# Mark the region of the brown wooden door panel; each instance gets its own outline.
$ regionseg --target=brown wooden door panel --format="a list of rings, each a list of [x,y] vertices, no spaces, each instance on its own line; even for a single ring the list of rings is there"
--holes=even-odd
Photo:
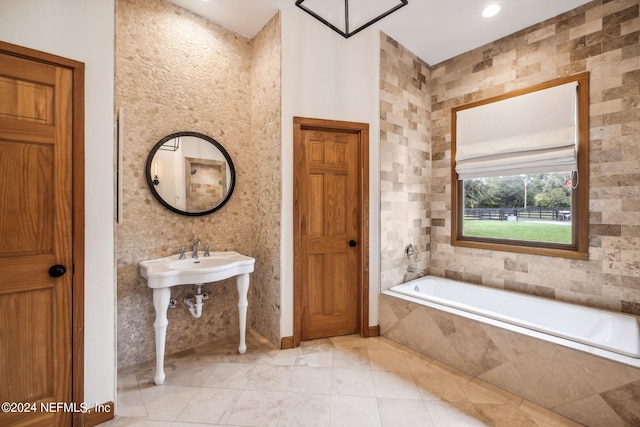
[[[0,376],[8,386],[0,388],[0,401],[19,402],[35,402],[53,395],[52,358],[54,351],[54,339],[49,330],[49,326],[55,320],[50,300],[54,298],[52,286],[43,289],[27,292],[12,293],[0,296],[0,322],[4,325],[12,324],[16,331],[4,340],[13,351],[23,356],[14,360],[11,366],[5,363],[0,364]],[[30,309],[38,306],[38,310]]]
[[[356,302],[351,300],[355,295],[352,288],[348,282],[351,277],[348,270],[348,261],[349,255],[346,253],[318,254],[312,254],[309,256],[308,293],[307,301],[308,313],[313,316],[322,315],[339,315],[345,312]]]
[[[0,115],[14,119],[45,124],[52,124],[53,118],[53,87],[49,85],[30,82],[23,79],[13,79],[4,77],[0,77],[0,93],[6,99],[0,106]]]
[[[55,139],[55,128],[50,125],[35,123],[23,120],[17,120],[8,116],[0,116],[0,129],[2,129],[3,138],[8,141],[22,141],[31,143],[52,144]]]
[[[2,234],[0,241],[0,256],[5,257],[21,256],[48,253],[52,253],[53,247],[53,235],[52,222],[54,218],[54,205],[50,202],[54,196],[54,182],[53,169],[54,147],[50,145],[31,144],[13,141],[9,142],[0,141],[0,169],[3,174],[0,183],[0,193],[5,201],[12,202],[0,204],[0,227]]]
[[[58,67],[41,62],[28,59],[21,56],[7,55],[3,54],[2,57],[3,70],[0,74],[1,77],[22,82],[26,84],[30,83],[45,86],[54,86],[56,82],[56,74]],[[0,107],[0,112],[4,109]]]
[[[49,267],[56,263],[56,258],[51,254],[43,254],[45,255],[25,256],[19,257],[21,259],[16,259],[17,257],[0,257],[0,270],[2,273],[2,286],[0,286],[0,293],[23,291],[32,287],[31,283],[35,283],[43,277],[47,277],[44,283],[48,283],[49,279],[47,275]]]
[[[352,333],[362,332],[363,294],[364,285],[363,252],[368,245],[350,246],[349,241],[366,241],[362,216],[366,187],[362,151],[366,149],[366,142],[363,138],[362,126],[351,129],[343,129],[330,126],[300,126],[300,121],[309,119],[296,119],[295,152],[295,236],[295,277],[294,294],[296,318],[293,322],[298,325],[300,339],[304,340]]]
[[[72,231],[73,195],[72,191],[73,105],[73,73],[70,69],[33,61],[2,53],[0,57],[0,375],[0,401],[34,403],[39,410],[34,413],[0,413],[0,425],[71,425],[71,412],[48,413],[40,411],[40,402],[72,402],[72,288],[73,282]],[[54,263],[66,266],[68,273],[58,278],[50,277],[48,270]]]

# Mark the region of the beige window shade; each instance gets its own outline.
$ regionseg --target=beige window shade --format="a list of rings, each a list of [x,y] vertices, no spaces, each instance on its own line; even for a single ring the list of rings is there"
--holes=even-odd
[[[502,176],[546,172],[571,171],[577,170],[577,128],[576,124],[577,94],[577,82],[572,82],[491,103],[456,111],[456,169],[459,179],[494,176]]]

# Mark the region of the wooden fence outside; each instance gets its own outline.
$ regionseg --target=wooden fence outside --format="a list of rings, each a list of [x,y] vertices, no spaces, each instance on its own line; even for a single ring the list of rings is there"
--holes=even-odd
[[[560,208],[558,209],[552,208],[468,208],[464,210],[464,219],[475,220],[502,220],[500,221],[511,220],[516,221],[521,219],[526,220],[568,221],[570,221],[570,208]]]

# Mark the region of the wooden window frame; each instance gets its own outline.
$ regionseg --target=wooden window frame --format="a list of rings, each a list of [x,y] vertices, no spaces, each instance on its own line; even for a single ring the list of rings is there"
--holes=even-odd
[[[451,224],[451,245],[454,246],[530,254],[575,259],[588,259],[588,241],[589,211],[588,207],[589,177],[589,71],[575,75],[561,78],[514,91],[498,96],[453,108],[451,114],[452,137],[451,150],[451,191],[452,195],[451,202],[452,211]],[[577,82],[578,105],[577,109],[578,123],[578,169],[579,183],[577,189],[572,190],[572,243],[568,245],[548,242],[515,240],[467,236],[463,235],[463,181],[459,180],[455,168],[456,146],[456,113],[461,110],[480,106],[571,82]]]

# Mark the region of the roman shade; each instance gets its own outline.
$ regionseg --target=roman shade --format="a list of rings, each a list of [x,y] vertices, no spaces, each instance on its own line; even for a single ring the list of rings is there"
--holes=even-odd
[[[456,111],[456,144],[455,169],[459,179],[550,172],[573,171],[577,170],[577,81],[494,102]]]

